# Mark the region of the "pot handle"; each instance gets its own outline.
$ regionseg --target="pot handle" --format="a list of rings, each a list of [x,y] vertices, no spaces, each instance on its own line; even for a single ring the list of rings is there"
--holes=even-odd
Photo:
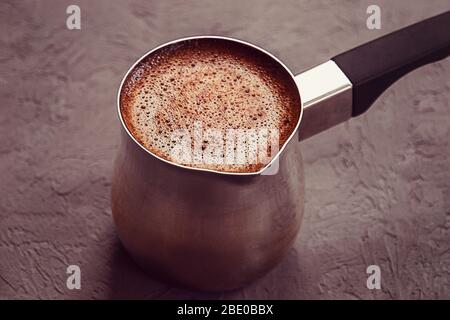
[[[420,66],[446,58],[450,53],[450,10],[444,13],[422,21],[379,38],[338,55],[325,63],[296,76],[296,81],[299,87],[304,105],[304,114],[300,131],[300,139],[305,139],[330,127],[367,111],[373,102],[391,85],[401,77]],[[327,83],[333,80],[335,83],[321,93],[321,97],[317,99],[308,86],[319,86],[323,88],[323,83]],[[327,75],[328,79],[318,79],[320,74]],[[302,85],[305,85],[308,92],[303,92]],[[308,82],[314,82],[314,75],[317,79],[314,85]],[[329,115],[335,117],[330,122]],[[325,124],[318,124],[324,119]]]
[[[404,75],[417,68],[426,64],[440,60],[448,56],[450,52],[450,11],[444,13],[402,29],[338,55],[332,59],[350,80],[353,86],[352,117],[357,116],[367,111],[373,102],[392,84]]]

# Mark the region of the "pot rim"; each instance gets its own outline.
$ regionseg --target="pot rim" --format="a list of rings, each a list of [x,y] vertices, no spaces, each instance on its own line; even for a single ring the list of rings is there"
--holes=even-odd
[[[203,35],[199,36],[192,36],[180,38],[164,43],[148,51],[139,57],[131,66],[122,78],[117,95],[117,111],[122,127],[133,141],[147,153],[156,158],[168,164],[181,168],[190,170],[207,172],[224,175],[250,176],[259,175],[271,166],[280,156],[280,155],[297,132],[303,115],[303,102],[301,98],[300,91],[296,82],[294,74],[291,71],[282,61],[272,54],[258,46],[243,40],[229,37],[212,35]],[[198,39],[219,39],[233,42],[248,46],[261,52],[270,57],[286,70],[297,89],[298,95],[300,102],[300,114],[296,125],[292,132],[277,153],[271,160],[271,161],[259,170],[254,172],[230,172],[194,167],[184,165],[162,158],[149,150],[138,141],[129,130],[122,116],[120,105],[120,97],[125,80],[138,64],[148,56],[157,51],[167,46],[186,41],[195,40]]]

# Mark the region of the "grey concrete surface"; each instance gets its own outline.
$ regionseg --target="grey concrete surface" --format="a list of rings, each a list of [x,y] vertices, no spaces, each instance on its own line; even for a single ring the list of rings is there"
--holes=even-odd
[[[296,72],[325,61],[334,55],[399,28],[450,9],[450,0],[309,1],[75,1],[81,8],[82,27],[81,31],[70,31],[65,28],[66,8],[73,1],[2,1],[0,6],[0,299],[35,298],[49,299],[166,298],[379,299],[450,298],[450,103],[450,65],[448,59],[416,70],[398,82],[379,99],[369,112],[303,143],[307,199],[303,225],[295,244],[283,261],[265,277],[240,290],[218,294],[196,292],[168,286],[153,279],[137,268],[119,244],[111,217],[109,199],[113,159],[118,145],[119,124],[115,112],[116,91],[123,75],[134,60],[158,44],[180,37],[201,34],[213,34],[237,37],[262,46],[275,54]],[[380,5],[382,12],[382,30],[368,30],[365,26],[366,8],[371,2]],[[66,288],[66,266],[78,264],[82,271],[82,289],[71,291]],[[382,274],[382,290],[367,290],[366,266],[379,264]]]

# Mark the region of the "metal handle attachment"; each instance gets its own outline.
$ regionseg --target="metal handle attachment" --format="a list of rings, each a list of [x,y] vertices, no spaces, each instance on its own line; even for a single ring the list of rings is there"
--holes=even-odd
[[[352,114],[352,85],[350,81],[333,60],[329,60],[294,77],[297,85],[300,89],[300,94],[303,105],[303,114],[300,126],[299,139],[304,140],[318,133],[334,126],[351,118]]]

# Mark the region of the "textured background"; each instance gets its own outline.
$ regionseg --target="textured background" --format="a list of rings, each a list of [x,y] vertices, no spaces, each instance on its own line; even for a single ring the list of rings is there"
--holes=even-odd
[[[201,34],[213,34],[237,37],[262,46],[281,58],[296,73],[354,46],[450,8],[450,0],[396,1],[203,1],[2,1],[0,8],[0,298],[183,298],[370,299],[450,298],[450,103],[450,65],[448,59],[422,68],[406,76],[385,93],[366,114],[303,143],[307,199],[302,230],[289,254],[270,274],[241,290],[219,294],[208,294],[173,288],[153,280],[136,267],[119,244],[112,221],[109,202],[112,163],[118,142],[119,125],[115,106],[116,90],[124,73],[135,59],[158,44],[180,37]],[[81,5],[82,31],[68,31],[65,26],[65,9],[70,4]],[[382,30],[370,31],[365,26],[366,8],[372,2],[382,8]],[[382,291],[366,289],[366,266],[378,263],[382,272]],[[78,264],[82,271],[82,290],[69,291],[65,285],[68,264]]]

